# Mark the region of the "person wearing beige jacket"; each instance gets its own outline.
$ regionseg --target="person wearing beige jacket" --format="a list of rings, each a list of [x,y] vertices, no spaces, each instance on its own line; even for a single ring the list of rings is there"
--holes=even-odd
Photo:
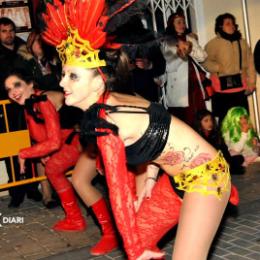
[[[252,94],[256,87],[256,75],[253,58],[251,50],[244,39],[242,39],[241,34],[238,29],[235,18],[231,13],[227,13],[220,15],[216,18],[215,29],[216,37],[212,39],[206,44],[205,49],[208,55],[206,60],[202,64],[205,69],[211,73],[212,86],[213,86],[215,93],[212,99],[212,109],[215,116],[219,117],[220,122],[224,117],[228,109],[234,106],[244,106],[248,111],[248,106],[247,95]]]

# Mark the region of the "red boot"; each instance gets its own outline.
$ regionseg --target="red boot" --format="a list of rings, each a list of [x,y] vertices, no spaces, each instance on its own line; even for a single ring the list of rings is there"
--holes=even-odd
[[[238,206],[239,202],[239,194],[237,189],[235,185],[231,184],[231,192],[229,200],[229,202],[235,206]]]
[[[58,192],[63,208],[66,214],[66,217],[62,220],[58,221],[53,227],[54,230],[59,231],[84,231],[86,228],[86,222],[81,213],[81,211],[76,200],[76,199],[75,195],[71,186],[64,191],[62,192]]]
[[[99,242],[90,249],[90,253],[93,255],[102,255],[110,252],[118,247],[118,242],[117,238],[112,219],[111,218],[111,214],[108,209],[105,201],[102,197],[101,199],[96,202],[96,203],[92,205],[92,209],[101,227],[102,232],[102,236]]]

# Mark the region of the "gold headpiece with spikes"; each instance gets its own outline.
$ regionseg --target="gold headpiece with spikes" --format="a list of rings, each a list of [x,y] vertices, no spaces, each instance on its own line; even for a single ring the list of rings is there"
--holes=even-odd
[[[107,66],[105,60],[101,60],[98,55],[100,50],[96,50],[92,48],[89,41],[81,38],[77,30],[73,30],[71,29],[68,33],[69,35],[67,39],[62,41],[62,43],[56,47],[57,50],[59,54],[59,56],[63,64],[75,66],[78,66],[86,68],[95,68],[103,66]]]

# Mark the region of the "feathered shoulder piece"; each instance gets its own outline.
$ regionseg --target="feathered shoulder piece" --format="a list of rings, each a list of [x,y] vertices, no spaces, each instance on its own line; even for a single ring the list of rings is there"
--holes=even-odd
[[[105,60],[100,59],[98,54],[100,49],[107,44],[111,47],[117,48],[121,46],[109,43],[108,33],[114,32],[117,28],[128,21],[134,15],[141,12],[141,8],[145,6],[145,0],[122,0],[118,1],[92,0],[66,0],[62,2],[59,0],[53,0],[53,3],[47,3],[46,8],[46,13],[42,15],[46,28],[42,34],[44,39],[50,44],[56,46],[61,60],[63,64],[78,66],[86,68],[95,68],[103,66],[107,66]]]

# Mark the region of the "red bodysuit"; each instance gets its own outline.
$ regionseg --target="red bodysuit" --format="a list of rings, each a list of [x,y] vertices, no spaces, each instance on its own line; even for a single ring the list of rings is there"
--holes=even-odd
[[[19,156],[24,159],[33,158],[40,158],[49,156],[45,166],[45,171],[46,175],[58,193],[63,190],[72,186],[64,175],[66,171],[76,163],[80,153],[79,150],[79,146],[78,135],[75,136],[70,144],[66,144],[65,142],[67,138],[73,131],[73,129],[61,129],[59,119],[59,115],[51,101],[47,99],[46,101],[41,101],[33,103],[33,109],[37,114],[39,118],[45,121],[42,123],[37,123],[32,115],[30,115],[26,110],[25,115],[31,139],[36,143],[30,147],[21,149]],[[40,94],[36,92],[36,97]]]
[[[38,158],[49,157],[45,164],[45,173],[48,179],[59,196],[66,215],[64,219],[57,222],[53,227],[54,230],[59,231],[83,231],[86,227],[86,223],[83,217],[71,184],[66,178],[65,173],[69,168],[75,165],[80,155],[78,135],[75,135],[69,143],[66,142],[73,129],[61,129],[59,118],[59,114],[50,100],[48,100],[46,96],[42,95],[38,92],[25,102],[26,110],[26,119],[31,138],[36,143],[31,147],[20,150],[19,156],[24,159],[31,158]]]

